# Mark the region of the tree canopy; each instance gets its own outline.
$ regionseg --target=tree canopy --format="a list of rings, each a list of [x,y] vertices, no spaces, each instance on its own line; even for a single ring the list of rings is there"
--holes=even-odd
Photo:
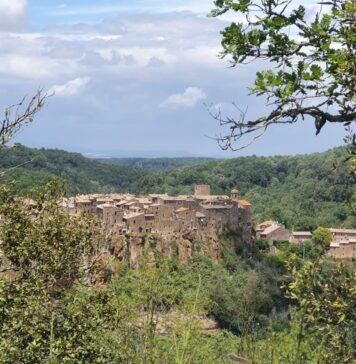
[[[235,150],[245,146],[240,139],[245,136],[252,136],[252,141],[261,136],[272,124],[287,124],[306,119],[314,121],[317,135],[326,123],[341,123],[347,125],[355,121],[356,114],[355,103],[356,74],[355,39],[355,2],[351,0],[333,0],[325,2],[315,2],[317,9],[316,13],[312,13],[303,6],[289,0],[215,0],[215,8],[210,14],[215,17],[230,12],[235,13],[240,22],[233,22],[221,32],[223,50],[220,57],[229,57],[233,67],[239,64],[244,64],[260,60],[272,62],[272,68],[257,72],[254,84],[249,90],[251,94],[265,97],[267,104],[267,113],[255,119],[249,119],[245,112],[241,112],[241,117],[237,119],[222,116],[221,110],[213,115],[220,123],[228,127],[227,133],[218,139],[222,148]]]
[[[313,232],[312,239],[313,243],[318,246],[324,251],[328,248],[330,244],[333,239],[332,234],[328,228],[320,227],[319,227]]]

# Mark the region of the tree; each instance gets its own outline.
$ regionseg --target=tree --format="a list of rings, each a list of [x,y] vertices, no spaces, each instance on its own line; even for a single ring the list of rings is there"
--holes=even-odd
[[[327,228],[319,227],[313,232],[312,237],[312,239],[313,243],[319,247],[322,252],[325,252],[326,250],[329,246],[333,238],[331,233],[329,229]]]
[[[328,264],[325,262],[318,260],[314,262],[308,262],[302,269],[298,270],[294,268],[292,271],[292,281],[287,288],[288,294],[291,299],[297,302],[299,307],[300,323],[300,331],[298,340],[302,340],[309,337],[314,341],[313,347],[320,350],[318,363],[350,363],[354,362],[356,353],[354,344],[355,340],[356,326],[355,308],[356,296],[356,277],[354,269],[346,265],[338,263]]]
[[[107,301],[104,291],[94,296],[84,289],[91,286],[98,280],[99,256],[106,242],[95,223],[90,217],[84,216],[73,217],[68,215],[58,202],[60,185],[54,180],[46,188],[29,199],[16,198],[10,185],[0,186],[0,363],[47,363],[53,352],[58,356],[65,355],[83,358],[83,362],[99,362],[92,360],[101,349],[92,346],[93,331],[105,328],[109,315],[103,317],[103,312],[110,311],[111,307],[104,308]],[[70,294],[82,287],[85,297],[85,304],[76,296]]]
[[[290,124],[306,118],[314,121],[317,135],[326,123],[339,123],[347,125],[355,121],[356,114],[355,99],[356,79],[355,34],[356,6],[354,0],[334,0],[318,3],[319,9],[312,21],[304,6],[293,7],[293,0],[215,0],[215,8],[210,14],[215,17],[231,11],[244,18],[245,22],[233,23],[221,32],[223,50],[221,57],[229,56],[233,67],[258,60],[271,61],[274,68],[258,72],[254,84],[250,89],[251,94],[265,97],[269,108],[268,114],[254,119],[248,119],[245,112],[240,111],[241,117],[237,119],[222,116],[221,111],[212,114],[221,124],[228,127],[229,131],[217,140],[223,149],[237,150],[247,145],[240,144],[240,139],[245,136],[252,136],[252,141],[264,134],[269,126],[277,124]]]
[[[62,189],[58,180],[53,180],[46,188],[31,199],[16,198],[10,185],[0,187],[0,250],[2,254],[0,261],[0,266],[6,266],[5,273],[9,271],[14,272],[14,281],[35,281],[40,279],[48,290],[69,289],[79,280],[83,278],[88,278],[88,275],[95,266],[91,259],[100,253],[101,244],[104,240],[100,235],[94,221],[86,216],[73,217],[67,214],[58,201]]]
[[[29,124],[33,121],[34,117],[43,107],[48,96],[47,94],[43,94],[40,89],[30,100],[28,104],[25,106],[26,97],[24,97],[20,103],[10,106],[5,109],[4,116],[2,120],[0,120],[0,149],[6,145],[11,139],[13,139],[20,130],[20,129]]]

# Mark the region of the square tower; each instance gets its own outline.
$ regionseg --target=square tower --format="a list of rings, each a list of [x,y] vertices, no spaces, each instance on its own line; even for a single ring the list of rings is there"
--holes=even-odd
[[[209,196],[210,194],[210,185],[195,185],[195,196]]]

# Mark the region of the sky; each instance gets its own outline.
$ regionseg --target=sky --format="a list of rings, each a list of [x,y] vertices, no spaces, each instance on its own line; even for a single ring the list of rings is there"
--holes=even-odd
[[[59,148],[95,156],[195,156],[236,157],[242,155],[269,155],[317,152],[342,144],[345,132],[342,127],[329,125],[316,137],[313,125],[309,122],[301,122],[294,125],[273,127],[253,145],[239,152],[221,151],[214,138],[225,132],[209,114],[207,108],[220,108],[226,116],[238,116],[232,102],[247,111],[249,118],[260,116],[267,112],[264,99],[248,95],[247,87],[251,85],[257,70],[271,67],[270,64],[253,63],[232,68],[226,59],[219,58],[221,36],[219,32],[233,20],[232,15],[219,19],[206,17],[213,6],[213,0],[122,0],[118,1],[52,0],[0,0],[0,107],[4,108],[21,100],[24,95],[32,96],[39,88],[53,95],[44,109],[37,115],[33,124],[22,131],[15,141],[31,147]]]

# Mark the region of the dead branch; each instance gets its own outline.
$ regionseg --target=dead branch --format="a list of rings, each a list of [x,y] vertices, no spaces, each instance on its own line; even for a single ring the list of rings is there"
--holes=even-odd
[[[0,121],[0,149],[4,146],[12,139],[16,136],[20,129],[29,124],[33,121],[35,115],[44,107],[46,99],[49,97],[47,94],[43,94],[42,90],[38,90],[36,94],[30,99],[29,103],[25,106],[26,97],[23,98],[20,103],[12,105],[6,108],[4,114],[3,120]]]

